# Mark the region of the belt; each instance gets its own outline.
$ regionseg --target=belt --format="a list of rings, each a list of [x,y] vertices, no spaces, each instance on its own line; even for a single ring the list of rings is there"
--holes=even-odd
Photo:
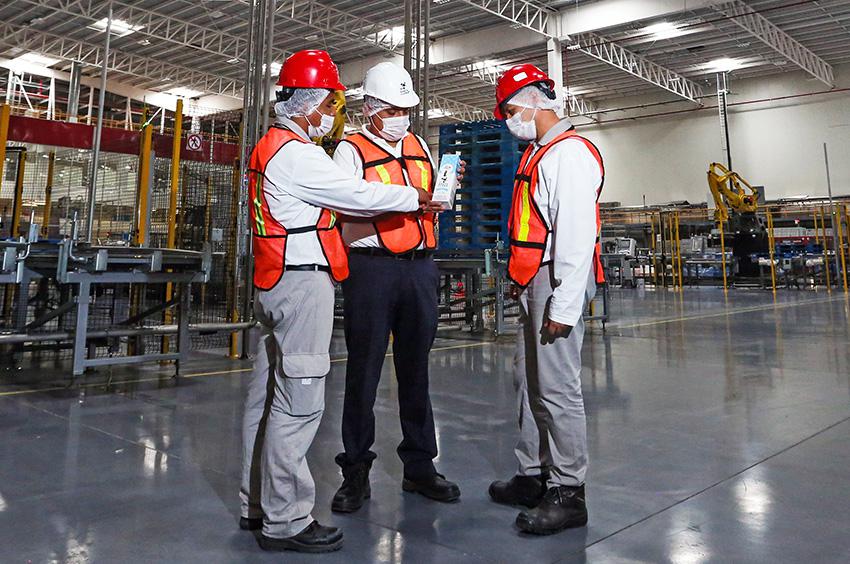
[[[297,271],[301,272],[308,271],[312,271],[331,272],[330,267],[324,265],[310,264],[303,265],[285,265],[284,268],[285,271]]]
[[[382,248],[350,248],[349,253],[351,254],[376,257],[391,258],[399,260],[412,260],[429,258],[433,256],[433,251],[425,249],[419,250],[415,250],[400,254],[394,254]]]

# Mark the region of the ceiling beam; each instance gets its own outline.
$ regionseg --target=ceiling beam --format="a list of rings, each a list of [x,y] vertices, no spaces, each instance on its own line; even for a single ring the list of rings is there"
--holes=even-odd
[[[107,63],[107,67],[110,71],[146,79],[154,83],[173,84],[199,90],[209,94],[236,96],[241,94],[241,80],[229,79],[146,57],[111,49]],[[0,22],[0,44],[10,47],[34,51],[59,59],[79,61],[87,65],[98,67],[102,66],[102,48],[76,40],[31,28]]]
[[[558,14],[556,10],[535,4],[527,0],[461,0],[465,3],[486,12],[499,17],[515,25],[535,32],[545,37],[558,37],[550,32],[551,24],[555,22]]]
[[[573,37],[568,49],[578,51],[638,78],[694,103],[701,104],[700,100],[703,95],[703,91],[701,86],[680,74],[645,58],[595,33],[586,33]]]
[[[713,5],[714,9],[730,18],[732,22],[740,27],[782,56],[812,76],[830,87],[834,87],[835,83],[834,70],[829,64],[809,49],[785,32],[762,15],[754,11],[751,7],[741,0],[734,0]]]
[[[129,3],[113,1],[114,11],[113,19],[119,19],[142,28],[133,33],[133,37],[144,37],[157,42],[165,42],[188,49],[216,55],[225,59],[244,59],[247,46],[247,33],[236,33],[214,29],[183,20],[146,8],[142,8]],[[90,0],[18,0],[33,6],[43,8],[52,12],[75,18],[80,18],[92,23],[108,17],[108,2],[94,2]],[[279,49],[274,52],[274,58],[282,60],[291,53]]]

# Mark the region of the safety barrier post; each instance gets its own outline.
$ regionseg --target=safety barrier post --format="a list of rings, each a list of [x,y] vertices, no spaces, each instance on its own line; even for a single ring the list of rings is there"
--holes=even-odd
[[[231,286],[228,298],[229,312],[231,317],[230,321],[234,323],[238,322],[239,318],[238,303],[238,277],[235,276],[238,266],[239,225],[240,177],[240,169],[238,160],[237,159],[232,176],[232,201],[231,206],[232,212],[231,235],[231,256],[228,262],[231,266],[231,271],[229,277]],[[240,332],[234,332],[230,334],[229,345],[229,355],[231,359],[239,359],[238,337]]]
[[[823,261],[828,293],[831,293],[831,281],[830,264],[828,254],[828,240],[826,231],[824,210],[822,206],[820,209],[820,223],[822,231],[823,253]]]
[[[209,172],[207,176],[206,189],[205,209],[204,232],[203,241],[210,241],[211,237],[211,217],[212,195],[212,178]],[[205,311],[206,293],[206,284],[202,284],[200,289],[201,297],[201,311]]]
[[[17,238],[20,234],[20,224],[23,211],[23,188],[27,154],[27,150],[21,150],[18,154],[17,176],[15,186],[11,227],[11,238]]]
[[[10,119],[10,105],[6,104],[2,104],[0,107],[0,179],[2,179],[4,170],[6,153],[6,145],[8,138],[8,134]]]
[[[49,226],[51,218],[52,206],[52,193],[55,169],[55,161],[56,153],[53,149],[49,154],[47,177],[45,188],[45,198],[44,209],[42,219],[41,235],[45,238],[49,236]]]
[[[684,289],[683,271],[681,248],[680,225],[680,215],[678,209],[675,213],[675,225],[676,247],[676,256],[678,264],[678,269],[679,287],[681,293]]]
[[[148,227],[148,201],[150,194],[151,153],[153,125],[148,123],[142,130],[142,137],[139,166],[139,172],[137,188],[137,205],[136,214],[137,222],[135,226],[135,231],[133,243],[137,246],[143,246],[147,244],[148,240],[147,225]]]
[[[725,250],[725,241],[724,222],[722,218],[718,222],[719,230],[720,234],[721,248],[722,272],[723,283],[724,293],[728,293],[727,266]]]
[[[176,242],[177,218],[177,202],[179,187],[180,160],[182,141],[182,129],[183,99],[178,99],[176,105],[170,171],[170,183],[169,202],[167,220],[167,234],[166,247],[170,249],[175,248]],[[171,324],[173,317],[172,309],[166,308],[163,319],[165,324]],[[168,353],[170,345],[169,336],[162,336],[162,353]],[[166,292],[165,299],[167,303],[173,296],[173,286],[170,281],[166,286]]]
[[[650,243],[652,255],[652,264],[653,284],[657,289],[657,261],[656,254],[657,250],[656,241],[656,234],[655,227],[654,214],[650,212],[651,234],[651,241]]]
[[[840,259],[844,292],[848,294],[848,284],[846,262],[845,253],[843,221],[841,210],[838,204],[836,204],[834,217],[838,220],[833,222],[834,230],[837,226],[838,244],[838,248],[837,250],[840,254]]]
[[[771,270],[772,290],[774,297],[776,296],[777,288],[776,280],[775,257],[775,241],[773,221],[770,209],[768,208],[766,212],[768,228],[769,250],[770,266]]]

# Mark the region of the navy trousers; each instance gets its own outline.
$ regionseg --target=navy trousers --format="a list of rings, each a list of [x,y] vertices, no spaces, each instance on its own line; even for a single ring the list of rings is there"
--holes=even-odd
[[[377,456],[371,449],[375,440],[374,404],[391,333],[393,337],[392,354],[398,385],[398,402],[403,439],[396,450],[404,465],[405,477],[415,479],[435,474],[433,459],[438,455],[433,416],[429,393],[429,355],[437,330],[439,271],[432,258],[400,259],[387,256],[372,256],[352,253],[350,257],[350,276],[343,284],[346,344],[348,351],[342,433],[345,452],[335,459],[343,469],[361,463],[370,463]]]

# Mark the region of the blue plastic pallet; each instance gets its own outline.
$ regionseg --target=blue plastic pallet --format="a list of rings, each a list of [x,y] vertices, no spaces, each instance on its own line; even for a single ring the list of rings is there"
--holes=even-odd
[[[439,239],[440,248],[450,250],[480,250],[494,247],[497,237],[507,242],[507,221],[510,210],[514,176],[525,145],[510,134],[503,121],[489,120],[477,122],[452,124],[440,126],[440,155],[451,152],[459,152],[466,163],[465,179],[457,198],[457,204],[465,209],[441,213],[439,217],[440,234]]]

